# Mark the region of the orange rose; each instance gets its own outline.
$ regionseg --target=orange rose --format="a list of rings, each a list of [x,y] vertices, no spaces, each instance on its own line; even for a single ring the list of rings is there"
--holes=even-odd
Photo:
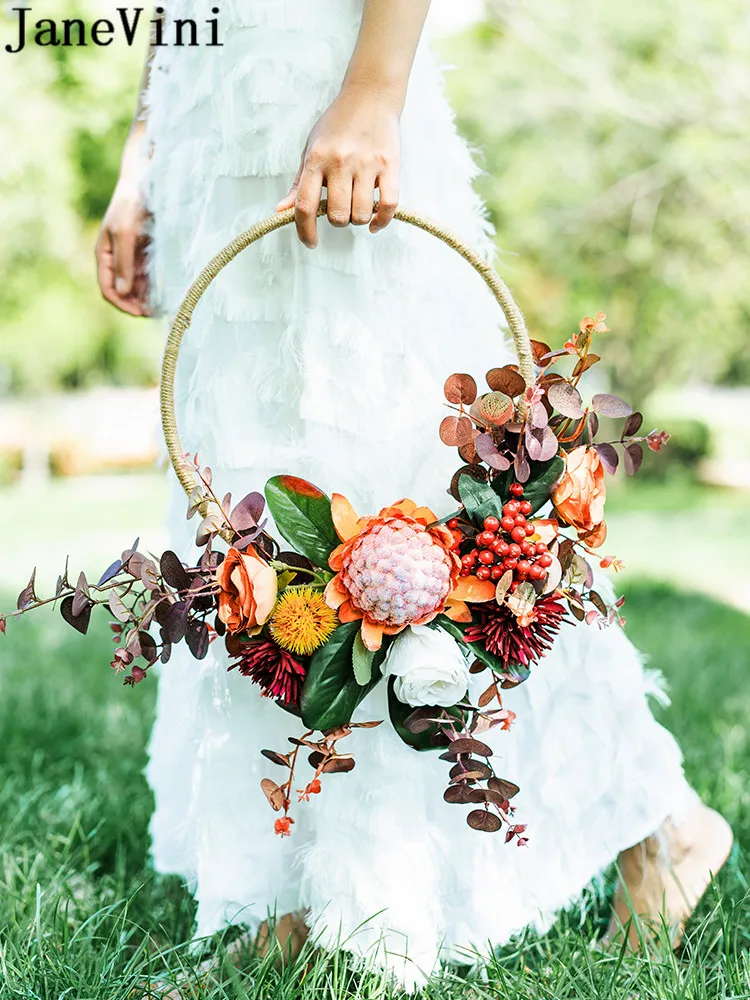
[[[251,545],[244,553],[232,547],[217,571],[217,582],[220,588],[218,612],[219,619],[224,623],[231,634],[244,633],[256,635],[272,613],[277,597],[277,574],[258,554]]]
[[[581,540],[592,547],[599,547],[606,539],[606,526],[604,522],[604,507],[606,496],[605,473],[599,454],[592,448],[581,446],[566,454],[566,472],[550,498],[560,518],[577,529]]]

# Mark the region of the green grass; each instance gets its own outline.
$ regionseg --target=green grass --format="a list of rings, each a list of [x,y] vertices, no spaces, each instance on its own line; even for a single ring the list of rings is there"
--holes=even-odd
[[[156,685],[125,692],[107,668],[109,644],[105,633],[84,641],[49,616],[14,627],[0,649],[0,998],[116,1000],[140,994],[147,977],[188,969],[193,961],[185,945],[191,934],[193,902],[177,879],[158,877],[149,870],[147,832],[151,801],[142,773]],[[602,954],[594,943],[607,918],[607,894],[591,895],[585,913],[566,914],[547,937],[504,948],[489,968],[487,983],[449,973],[431,983],[425,994],[431,1000],[465,998],[623,998],[750,998],[750,895],[742,873],[742,849],[750,843],[750,746],[746,724],[750,702],[745,650],[750,649],[750,618],[705,596],[680,594],[665,585],[631,581],[627,606],[630,634],[667,676],[672,689],[673,707],[658,713],[683,743],[688,776],[707,800],[722,810],[733,824],[740,847],[700,907],[680,954],[648,958]],[[395,996],[374,976],[351,973],[341,955],[317,958],[305,975],[300,965],[278,972],[269,961],[251,958],[240,973],[229,969],[206,982],[205,997],[319,998]]]

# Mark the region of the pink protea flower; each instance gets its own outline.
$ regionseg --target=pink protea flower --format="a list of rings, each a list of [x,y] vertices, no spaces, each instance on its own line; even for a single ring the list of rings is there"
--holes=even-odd
[[[371,517],[359,518],[345,497],[334,494],[331,507],[334,524],[342,543],[331,555],[329,565],[338,574],[328,585],[325,596],[330,607],[337,608],[341,622],[362,620],[362,640],[369,650],[379,650],[384,634],[396,634],[409,625],[426,624],[447,608],[447,614],[466,616],[464,600],[482,601],[494,598],[494,584],[471,577],[458,578],[462,563],[454,550],[455,543],[451,531],[442,524],[436,524],[437,516],[427,507],[417,507],[412,500],[403,500]]]

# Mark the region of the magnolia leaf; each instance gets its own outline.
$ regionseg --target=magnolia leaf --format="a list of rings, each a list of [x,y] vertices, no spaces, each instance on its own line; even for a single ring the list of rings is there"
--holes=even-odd
[[[444,388],[445,397],[450,403],[470,406],[476,400],[477,394],[477,386],[473,376],[466,374],[454,374],[449,377],[446,382]]]
[[[612,475],[616,473],[619,463],[619,456],[615,448],[611,444],[605,443],[595,445],[595,449],[599,456],[606,471]]]
[[[330,499],[317,487],[306,481],[293,476],[283,475],[270,479],[266,485],[265,492],[269,510],[281,534],[290,545],[318,566],[327,567],[330,554],[340,543],[332,520]]]
[[[624,462],[626,471],[629,476],[635,475],[640,468],[643,460],[644,454],[642,446],[638,443],[633,443],[626,446],[624,450]]]
[[[488,516],[502,517],[502,500],[488,483],[479,481],[466,474],[462,474],[459,479],[458,486],[461,501],[464,505],[467,514],[475,523],[479,524]]]
[[[355,638],[352,651],[352,663],[354,675],[357,682],[360,686],[365,687],[370,683],[372,676],[375,653],[366,648],[361,636],[361,631],[358,631]]]
[[[600,415],[611,418],[620,418],[630,416],[633,412],[632,407],[626,402],[619,397],[611,394],[598,394],[593,397],[592,402],[593,409]]]
[[[584,413],[581,396],[577,389],[570,383],[566,381],[559,381],[550,385],[547,390],[547,395],[550,403],[561,415],[574,419],[580,419]]]
[[[466,416],[458,416],[448,415],[441,422],[439,432],[440,438],[443,443],[450,447],[461,447],[467,444],[472,440],[473,434],[473,425],[471,419]]]
[[[603,599],[598,592],[591,590],[588,595],[589,600],[600,613],[605,617],[609,614],[609,609]]]
[[[301,713],[303,722],[309,729],[325,731],[348,723],[362,700],[381,680],[380,667],[387,651],[387,642],[384,638],[382,647],[374,655],[372,666],[372,678],[366,686],[360,685],[354,677],[352,668],[354,643],[362,624],[356,621],[340,625],[326,644],[316,651],[311,660],[304,682],[301,699]]]

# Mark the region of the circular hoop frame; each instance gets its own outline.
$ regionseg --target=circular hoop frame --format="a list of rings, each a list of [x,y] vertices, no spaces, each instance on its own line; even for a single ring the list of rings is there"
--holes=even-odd
[[[215,256],[201,272],[188,291],[172,323],[164,352],[161,369],[160,402],[162,425],[171,463],[179,481],[188,496],[196,489],[197,483],[190,469],[183,463],[184,452],[177,427],[174,396],[176,368],[182,339],[190,324],[193,313],[200,299],[221,270],[246,248],[271,233],[292,223],[296,212],[292,208],[261,221],[237,237]],[[504,313],[513,338],[519,361],[519,371],[528,387],[534,383],[534,363],[530,340],[523,316],[506,285],[488,262],[447,229],[416,214],[399,208],[394,216],[396,220],[416,227],[439,239],[458,253],[476,270],[490,289]],[[328,205],[323,201],[318,212],[319,217],[326,214]]]

